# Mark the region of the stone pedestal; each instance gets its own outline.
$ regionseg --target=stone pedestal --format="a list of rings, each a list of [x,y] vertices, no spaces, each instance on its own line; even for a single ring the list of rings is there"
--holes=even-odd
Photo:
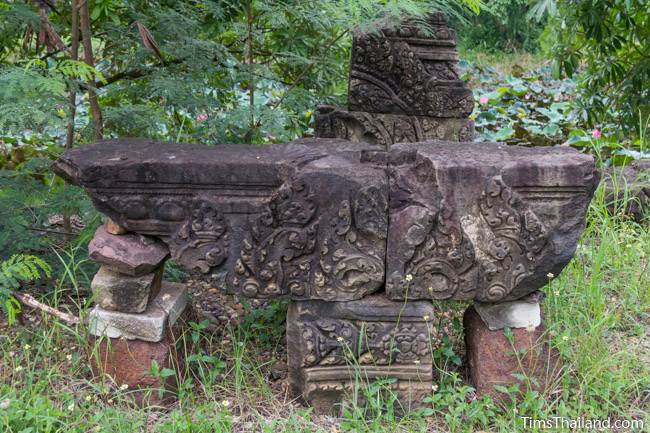
[[[356,390],[359,405],[364,397],[368,385],[379,379],[391,379],[392,383],[387,386],[397,397],[403,410],[421,406],[425,397],[430,395],[433,377],[432,353],[439,343],[437,331],[431,324],[433,309],[431,304],[426,302],[392,302],[380,294],[374,294],[357,301],[341,302],[307,301],[294,301],[290,306],[287,319],[287,345],[290,386],[295,396],[300,397],[321,413],[333,413],[338,411],[341,403],[353,399]]]
[[[175,346],[175,336],[173,332],[167,332],[162,340],[155,342],[150,342],[138,340],[129,340],[121,338],[105,338],[91,337],[91,342],[96,344],[96,352],[91,361],[91,366],[95,375],[100,376],[108,375],[119,386],[127,386],[138,405],[143,406],[165,404],[173,401],[173,396],[170,392],[177,388],[177,375],[164,378],[151,375],[151,370],[155,361],[160,371],[165,368],[180,371],[183,365],[182,358]]]
[[[186,312],[187,296],[185,287],[180,284],[162,282],[164,263],[170,252],[165,244],[154,238],[127,233],[125,228],[109,220],[106,225],[99,228],[89,246],[89,257],[102,265],[91,284],[96,304],[87,319],[92,343],[96,344],[96,352],[90,363],[95,375],[107,375],[119,386],[127,385],[138,404],[163,404],[173,399],[168,390],[176,386],[176,376],[165,378],[151,374],[152,366],[157,363],[159,371],[171,369],[179,371],[183,363],[175,348],[175,338],[179,333],[178,319]]]
[[[489,394],[498,399],[508,397],[495,389],[497,385],[508,387],[514,384],[519,384],[519,391],[524,392],[530,388],[543,392],[549,388],[557,377],[560,366],[558,352],[550,348],[543,324],[535,327],[521,328],[509,328],[512,333],[512,341],[507,338],[505,329],[490,330],[488,326],[481,318],[474,307],[469,307],[465,313],[463,322],[465,331],[465,337],[469,375],[471,381],[479,395]],[[513,375],[522,375],[533,380],[522,381]]]

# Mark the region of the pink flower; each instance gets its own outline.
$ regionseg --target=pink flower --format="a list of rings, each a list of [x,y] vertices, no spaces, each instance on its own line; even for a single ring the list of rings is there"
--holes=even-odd
[[[481,96],[479,100],[480,104],[485,105],[489,103],[489,98],[486,96]]]
[[[595,128],[592,132],[592,137],[595,139],[600,139],[602,136],[602,131],[597,128]]]
[[[196,118],[197,122],[201,123],[204,122],[208,119],[208,115],[204,113],[199,113]]]

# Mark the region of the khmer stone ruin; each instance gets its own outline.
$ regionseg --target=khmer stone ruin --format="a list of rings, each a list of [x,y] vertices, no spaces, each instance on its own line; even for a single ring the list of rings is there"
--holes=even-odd
[[[115,340],[115,349],[103,345],[108,363],[102,367],[132,385],[141,385],[143,374],[125,373],[116,353],[126,344],[136,345],[139,359],[129,367],[148,371],[147,344],[161,366],[167,362],[159,348],[172,346],[169,333],[187,305],[184,286],[161,281],[162,266],[168,257],[208,282],[228,292],[252,298],[291,298],[286,324],[290,388],[295,396],[327,412],[354,386],[356,373],[366,380],[387,377],[404,408],[420,406],[437,380],[431,355],[438,342],[432,301],[456,300],[469,302],[465,325],[470,377],[479,392],[493,392],[493,385],[511,383],[518,367],[503,344],[503,327],[515,328],[516,347],[532,350],[543,331],[537,291],[564,268],[573,255],[598,178],[592,157],[566,147],[531,148],[473,141],[472,92],[458,76],[454,34],[441,15],[435,15],[427,32],[410,22],[375,33],[354,35],[347,109],[321,106],[316,123],[317,137],[266,146],[173,144],[134,139],[105,141],[69,151],[55,163],[55,171],[71,183],[84,187],[97,209],[111,219],[108,225],[99,229],[90,245],[90,257],[102,265],[93,283],[96,305],[89,320],[92,335]],[[526,373],[539,375],[533,365]]]

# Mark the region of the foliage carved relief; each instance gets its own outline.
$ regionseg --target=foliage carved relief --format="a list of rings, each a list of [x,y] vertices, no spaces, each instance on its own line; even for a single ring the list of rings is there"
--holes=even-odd
[[[412,289],[412,294],[418,297],[430,297],[436,299],[446,299],[454,297],[459,290],[470,290],[476,287],[477,277],[477,269],[475,265],[475,247],[464,231],[453,209],[443,201],[440,205],[440,209],[430,230],[424,241],[416,248],[412,259],[407,263],[406,274],[412,276],[413,280],[409,285]]]
[[[387,291],[398,294],[397,298],[470,299],[493,302],[504,299],[526,278],[534,274],[538,260],[548,242],[547,230],[532,210],[512,189],[505,184],[500,175],[488,180],[476,206],[479,215],[470,213],[460,218],[456,215],[456,210],[443,199],[435,216],[425,211],[424,215],[411,223],[406,240],[415,245],[401,272],[393,272],[387,283]]]
[[[319,107],[319,111],[316,121],[316,133],[318,137],[341,138],[356,142],[365,142],[375,144],[387,149],[394,143],[405,142],[416,142],[434,139],[445,140],[473,140],[473,121],[468,119],[452,118],[435,118],[423,116],[391,114],[382,114],[357,111],[349,111],[327,106]]]
[[[235,264],[232,285],[238,291],[249,297],[267,297],[283,295],[289,293],[298,296],[306,295],[311,267],[310,254],[314,251],[317,236],[318,220],[315,216],[317,209],[313,193],[308,185],[300,181],[296,181],[282,187],[272,199],[266,211],[258,218],[258,222],[251,229],[250,237],[244,239],[240,256]]]
[[[117,220],[126,221],[129,226],[137,228],[138,233],[162,237],[169,246],[172,258],[177,262],[188,269],[207,273],[224,263],[227,257],[229,243],[228,222],[214,204],[200,198],[192,199],[174,195],[98,195],[99,201],[113,211],[118,216]]]
[[[300,180],[283,187],[271,201],[268,211],[262,215],[252,229],[250,238],[244,240],[241,254],[235,265],[232,283],[235,290],[252,297],[261,297],[289,295],[293,298],[348,299],[357,299],[379,287],[383,281],[384,271],[384,260],[377,245],[378,241],[385,242],[387,227],[387,200],[378,187],[370,186],[357,192],[353,202],[342,200],[332,216],[331,211],[318,212],[317,201],[309,186]]]
[[[425,322],[398,323],[339,319],[329,319],[300,320],[295,324],[299,329],[302,340],[301,345],[302,351],[301,368],[307,368],[316,366],[345,365],[352,361],[357,362],[361,365],[377,365],[410,364],[424,363],[430,360],[432,342]]]
[[[483,218],[494,236],[489,239],[486,247],[489,259],[483,263],[484,273],[487,280],[487,286],[485,290],[485,297],[490,301],[497,301],[502,299],[506,296],[526,277],[531,275],[535,269],[536,259],[547,243],[548,238],[547,231],[536,215],[524,203],[513,190],[506,185],[500,175],[489,180],[486,188],[481,197],[479,207]]]
[[[191,205],[189,217],[183,223],[172,235],[169,241],[170,250],[174,260],[190,269],[197,269],[204,273],[208,273],[213,268],[223,264],[227,257],[229,241],[228,226],[221,212],[211,203],[201,200],[196,200]]]
[[[371,186],[362,189],[356,195],[352,206],[348,200],[343,200],[336,215],[330,222],[331,229],[321,242],[319,262],[320,268],[315,274],[313,290],[317,296],[326,299],[336,299],[346,293],[357,298],[373,291],[383,283],[385,266],[382,251],[377,244],[385,242],[387,230],[387,199],[378,187]]]
[[[459,78],[456,68],[455,40],[453,35],[444,24],[439,23],[434,26],[433,35],[422,35],[412,24],[403,25],[397,34],[388,28],[376,33],[355,33],[350,77],[349,108],[355,110],[382,113],[392,113],[413,114],[436,117],[467,117],[473,109],[473,100],[472,93]]]

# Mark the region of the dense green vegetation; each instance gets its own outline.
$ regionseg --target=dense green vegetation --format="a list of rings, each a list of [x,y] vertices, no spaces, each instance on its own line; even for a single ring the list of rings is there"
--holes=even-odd
[[[93,377],[87,362],[94,354],[84,326],[71,327],[39,313],[23,314],[18,325],[8,326],[19,305],[10,295],[18,289],[32,293],[44,302],[83,317],[92,303],[87,285],[95,267],[87,258],[86,245],[101,219],[80,189],[68,186],[50,172],[50,164],[65,148],[83,145],[97,139],[130,136],[212,145],[224,142],[268,144],[312,134],[314,108],[321,103],[345,104],[351,29],[358,25],[371,30],[377,16],[423,15],[432,10],[446,10],[459,34],[462,76],[474,87],[476,124],[479,138],[528,145],[570,145],[595,155],[601,167],[650,156],[647,138],[650,116],[650,2],[643,0],[518,0],[280,1],[42,0],[36,1],[0,1],[0,299],[4,313],[0,313],[0,432],[164,431],[316,431],[522,431],[521,416],[558,416],[645,420],[649,432],[650,352],[650,237],[646,226],[627,220],[622,208],[608,213],[601,188],[590,210],[587,229],[574,260],[564,272],[546,286],[545,313],[549,340],[560,352],[565,366],[548,395],[526,390],[505,406],[476,396],[461,376],[462,341],[459,314],[465,306],[437,305],[444,345],[434,352],[441,380],[430,396],[431,407],[402,416],[395,400],[381,385],[359,386],[366,403],[352,401],[337,419],[316,416],[287,398],[286,391],[270,381],[274,365],[285,357],[282,327],[286,304],[279,302],[260,310],[248,308],[241,320],[217,329],[204,322],[190,324],[179,342],[191,366],[180,378],[179,403],[164,412],[155,406],[136,411],[128,398],[131,391]],[[183,278],[182,272],[172,266],[166,278]]]

